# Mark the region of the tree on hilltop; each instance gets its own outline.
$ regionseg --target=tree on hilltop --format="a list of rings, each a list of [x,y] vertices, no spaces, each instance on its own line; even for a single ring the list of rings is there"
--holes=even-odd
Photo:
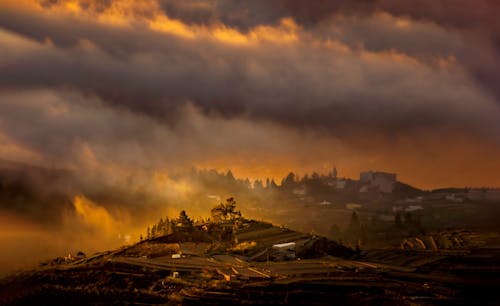
[[[241,217],[241,212],[235,210],[236,206],[236,202],[233,197],[226,199],[226,203],[221,203],[215,207],[211,210],[211,214],[214,221],[219,222],[223,222],[231,220],[234,220]]]
[[[291,172],[282,180],[281,185],[284,188],[293,188],[295,185],[296,181],[295,177],[296,178],[295,174],[292,172]]]
[[[182,210],[180,213],[179,217],[177,220],[177,227],[188,228],[192,228],[193,226],[193,222],[188,216],[185,210]]]

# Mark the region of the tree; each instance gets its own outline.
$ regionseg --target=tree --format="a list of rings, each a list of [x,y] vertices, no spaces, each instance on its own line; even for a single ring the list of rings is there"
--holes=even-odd
[[[184,209],[180,213],[179,217],[177,220],[177,225],[178,227],[187,228],[192,228],[193,226],[193,221],[190,219]]]
[[[164,230],[165,224],[163,218],[160,218],[160,219],[157,225],[157,235],[159,236],[164,235]]]
[[[295,174],[292,172],[291,172],[282,180],[281,185],[284,188],[293,188],[293,187],[295,184]]]
[[[168,219],[168,217],[165,221],[164,228],[164,235],[166,235],[171,234],[172,230],[171,232],[171,220]]]
[[[241,215],[240,211],[235,210],[236,206],[236,202],[233,197],[231,197],[227,199],[225,205],[224,203],[220,203],[219,205],[215,207],[211,210],[211,214],[214,221],[219,222],[225,222],[231,220],[231,221],[240,217],[241,217]]]
[[[170,220],[170,221],[168,225],[168,233],[171,234],[175,232],[176,230],[176,223],[174,219]]]
[[[270,187],[274,189],[278,187],[275,181],[274,180],[273,178],[270,183]]]
[[[151,230],[149,226],[148,225],[147,230],[146,239],[149,240],[151,239]]]
[[[334,167],[333,171],[331,173],[331,177],[334,179],[336,179],[338,174],[336,167]]]
[[[231,181],[231,182],[235,180],[235,178],[231,170],[228,170],[226,174],[226,178],[230,181]]]
[[[254,189],[258,190],[262,190],[264,188],[263,184],[261,180],[255,180],[253,185],[254,187]]]
[[[151,238],[155,238],[156,236],[156,232],[157,226],[155,225],[153,225],[151,231]]]

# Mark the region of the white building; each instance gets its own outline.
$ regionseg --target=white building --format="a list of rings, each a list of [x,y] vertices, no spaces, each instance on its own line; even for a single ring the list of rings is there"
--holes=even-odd
[[[372,187],[377,187],[382,192],[388,193],[392,193],[394,189],[397,179],[397,175],[393,173],[380,172],[376,171],[368,171],[360,173],[360,182],[368,185]]]
[[[335,188],[338,189],[345,189],[347,182],[345,179],[339,179],[337,180],[336,181]]]

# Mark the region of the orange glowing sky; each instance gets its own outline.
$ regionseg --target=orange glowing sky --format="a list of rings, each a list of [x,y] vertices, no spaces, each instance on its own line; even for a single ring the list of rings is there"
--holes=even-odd
[[[91,0],[2,0],[0,4],[0,68],[4,72],[0,84],[0,158],[49,167],[78,169],[111,177],[140,172],[170,171],[188,167],[231,169],[240,177],[280,179],[291,170],[302,174],[314,171],[327,172],[335,165],[343,176],[356,178],[360,171],[368,169],[396,172],[403,181],[424,188],[448,186],[500,186],[500,106],[497,84],[499,77],[498,22],[494,15],[499,7],[496,1],[481,0],[482,5],[472,7],[464,2],[461,9],[448,0],[425,1],[416,9],[410,1],[370,1],[356,5],[348,1],[308,3],[290,0],[281,0],[271,3],[260,0],[246,4],[231,0],[141,1],[122,0],[106,2]]]

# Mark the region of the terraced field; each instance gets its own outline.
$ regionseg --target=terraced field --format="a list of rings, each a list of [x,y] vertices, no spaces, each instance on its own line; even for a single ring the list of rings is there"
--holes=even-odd
[[[253,261],[250,253],[245,255],[233,252],[229,242],[214,241],[212,245],[206,242],[170,242],[163,245],[158,241],[146,241],[135,245],[74,260],[50,263],[33,271],[25,271],[0,281],[0,305],[28,305],[35,304],[58,305],[132,304],[137,305],[229,305],[240,304],[255,305],[259,304],[290,305],[399,305],[499,305],[500,300],[495,293],[500,286],[500,248],[491,246],[453,253],[405,251],[397,249],[387,249],[345,253],[344,249],[330,248],[331,243],[321,238],[277,227],[257,227],[238,234],[238,242],[255,242],[253,252],[267,252],[273,244],[295,241],[303,247],[310,247],[312,252],[318,252],[322,256],[283,261]],[[179,258],[172,258],[172,252],[181,252]],[[339,251],[338,255],[326,253]]]

